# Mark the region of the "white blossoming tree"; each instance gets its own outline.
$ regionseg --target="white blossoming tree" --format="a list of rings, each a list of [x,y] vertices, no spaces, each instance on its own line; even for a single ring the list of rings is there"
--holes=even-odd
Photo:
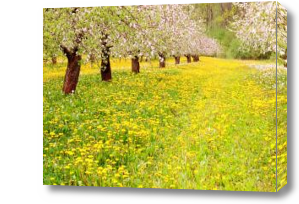
[[[210,43],[210,41],[206,41],[207,37],[204,38],[204,24],[200,21],[196,22],[190,18],[190,13],[186,12],[192,10],[192,5],[172,5],[139,6],[134,6],[120,7],[123,9],[125,16],[118,16],[120,21],[127,25],[128,29],[119,35],[120,43],[116,44],[112,52],[114,57],[130,57],[132,61],[132,71],[138,74],[140,67],[139,60],[142,55],[148,59],[158,55],[160,68],[166,67],[165,66],[166,57],[174,57],[176,64],[180,64],[180,56],[184,55],[190,58],[189,62],[191,62],[191,54],[198,62],[200,53],[204,53],[204,43]]]
[[[85,60],[97,60],[101,60],[101,75],[103,81],[108,81],[112,79],[110,60],[111,49],[114,45],[119,43],[119,35],[126,29],[126,25],[120,22],[118,18],[114,13],[118,13],[122,11],[119,7],[96,7],[92,8],[62,8],[44,9],[44,30],[43,34],[44,40],[43,44],[44,52],[44,56],[49,57],[57,56],[62,52],[66,57],[68,61],[63,88],[63,92],[67,94],[74,92],[76,89],[80,72],[80,66],[83,60],[82,55],[88,56]]]
[[[54,58],[62,53],[66,56],[68,62],[63,87],[63,92],[67,94],[75,92],[79,77],[81,64],[83,60],[96,62],[100,65],[101,76],[103,81],[109,81],[112,79],[110,58],[131,58],[132,64],[132,72],[139,73],[140,67],[139,63],[141,55],[147,58],[158,56],[160,61],[160,68],[165,67],[165,63],[166,57],[175,57],[176,64],[180,64],[180,56],[185,55],[190,63],[192,55],[195,61],[199,61],[199,54],[211,55],[216,49],[216,43],[211,39],[205,36],[204,31],[204,24],[200,21],[195,21],[190,18],[190,10],[192,10],[192,5],[155,5],[153,6],[126,6],[104,7],[74,8],[52,8],[44,9],[44,30],[43,35],[44,39],[43,44],[45,58]]]
[[[63,86],[63,92],[67,94],[75,91],[77,84],[79,76],[80,70],[80,62],[83,54],[85,50],[85,40],[89,37],[91,32],[90,27],[89,21],[86,21],[85,16],[88,11],[86,8],[69,8],[53,9],[48,8],[43,10],[44,15],[43,34],[44,42],[43,40],[44,54],[45,56],[50,55],[51,58],[56,55],[62,51],[67,58],[68,62]]]
[[[232,23],[232,27],[235,32],[237,37],[243,42],[241,49],[248,52],[254,52],[262,55],[271,52],[276,52],[276,48],[279,57],[286,57],[287,45],[287,11],[279,4],[273,1],[271,2],[259,2],[237,3],[233,4],[239,8],[239,14],[234,17],[234,22]],[[276,21],[277,23],[277,45],[276,42]],[[276,8],[278,15],[276,19]]]

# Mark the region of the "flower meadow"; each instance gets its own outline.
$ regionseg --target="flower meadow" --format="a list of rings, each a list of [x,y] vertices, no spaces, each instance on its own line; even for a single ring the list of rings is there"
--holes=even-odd
[[[244,61],[201,57],[199,62],[187,63],[183,59],[180,65],[174,65],[174,61],[168,59],[166,68],[158,68],[158,61],[140,62],[140,74],[133,74],[130,70],[130,60],[112,59],[113,79],[110,83],[102,81],[97,64],[82,64],[79,82],[75,94],[66,95],[62,93],[61,86],[64,78],[66,63],[60,60],[56,65],[44,64],[43,87],[43,184],[51,185],[151,188],[245,191],[276,191],[276,152],[277,154],[277,185],[279,189],[286,184],[287,144],[287,72],[285,68],[279,68],[277,72],[277,147],[276,143],[276,69],[271,67],[255,68],[250,65],[262,64],[260,61]]]

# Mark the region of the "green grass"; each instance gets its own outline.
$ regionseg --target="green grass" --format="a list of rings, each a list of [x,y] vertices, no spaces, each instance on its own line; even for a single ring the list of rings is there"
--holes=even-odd
[[[275,191],[276,158],[275,83],[275,69],[260,70],[248,67],[243,61],[202,58],[199,63],[183,64],[174,67],[170,61],[167,68],[159,69],[154,66],[141,67],[141,74],[135,75],[130,73],[129,62],[120,62],[113,71],[113,81],[109,83],[101,82],[97,69],[83,67],[76,93],[68,96],[63,95],[61,91],[63,80],[63,68],[44,68],[44,142],[43,146],[44,156],[44,185],[67,185],[164,188],[215,190],[260,191]],[[287,74],[285,70],[279,70],[279,112],[279,169],[282,173],[279,182],[283,187],[286,181],[286,162]]]

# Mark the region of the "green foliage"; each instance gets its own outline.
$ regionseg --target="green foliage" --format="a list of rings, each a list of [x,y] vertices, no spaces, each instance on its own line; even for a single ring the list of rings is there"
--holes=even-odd
[[[222,52],[220,56],[220,57],[231,58],[237,58],[239,55],[239,51],[238,47],[240,46],[240,42],[235,38],[234,34],[226,29],[222,28],[213,28],[208,31],[208,35],[218,40],[219,43],[222,48]]]

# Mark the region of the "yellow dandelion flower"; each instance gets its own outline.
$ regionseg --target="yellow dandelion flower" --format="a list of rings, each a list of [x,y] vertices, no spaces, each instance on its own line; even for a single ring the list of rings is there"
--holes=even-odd
[[[70,151],[67,151],[67,154],[71,156],[74,155],[74,152]]]
[[[87,170],[86,172],[85,170],[85,174],[89,175],[93,173]]]

